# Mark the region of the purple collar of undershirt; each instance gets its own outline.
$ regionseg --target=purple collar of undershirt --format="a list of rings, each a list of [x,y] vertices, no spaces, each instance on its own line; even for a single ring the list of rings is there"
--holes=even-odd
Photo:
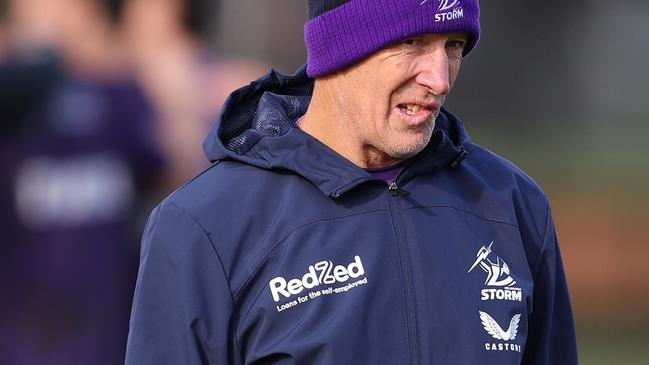
[[[394,182],[401,171],[403,167],[403,163],[398,163],[398,164],[386,167],[376,168],[369,168],[363,169],[367,172],[371,174],[374,178],[379,180],[383,180],[387,182]]]

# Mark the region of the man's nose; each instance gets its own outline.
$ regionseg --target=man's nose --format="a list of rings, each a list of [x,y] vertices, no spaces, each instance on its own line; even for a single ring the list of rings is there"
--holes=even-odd
[[[448,94],[450,90],[449,69],[449,59],[445,48],[436,48],[423,55],[420,56],[419,63],[419,72],[415,80],[418,83],[428,89],[429,92],[437,96],[444,96]]]

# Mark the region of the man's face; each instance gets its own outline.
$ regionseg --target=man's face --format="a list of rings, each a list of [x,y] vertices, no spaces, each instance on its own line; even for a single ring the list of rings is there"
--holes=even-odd
[[[379,163],[394,162],[412,157],[424,149],[430,140],[436,119],[445,100],[457,77],[461,63],[463,50],[467,37],[465,33],[451,33],[447,34],[429,34],[406,39],[375,53],[366,59],[337,75],[340,81],[334,93],[337,105],[350,132],[349,138],[358,146],[362,146],[363,154],[371,158],[366,161]]]

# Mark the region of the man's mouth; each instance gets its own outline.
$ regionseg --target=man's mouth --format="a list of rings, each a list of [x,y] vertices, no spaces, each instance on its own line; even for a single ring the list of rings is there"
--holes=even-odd
[[[414,115],[423,109],[424,109],[424,107],[420,105],[416,104],[400,104],[398,107],[402,110],[407,114],[412,115]]]

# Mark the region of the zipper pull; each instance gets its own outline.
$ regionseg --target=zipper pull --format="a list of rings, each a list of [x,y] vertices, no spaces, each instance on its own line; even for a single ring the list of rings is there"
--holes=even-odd
[[[388,190],[390,194],[392,197],[401,196],[405,196],[409,195],[409,192],[401,188],[397,185],[395,181],[393,181],[389,183]]]

